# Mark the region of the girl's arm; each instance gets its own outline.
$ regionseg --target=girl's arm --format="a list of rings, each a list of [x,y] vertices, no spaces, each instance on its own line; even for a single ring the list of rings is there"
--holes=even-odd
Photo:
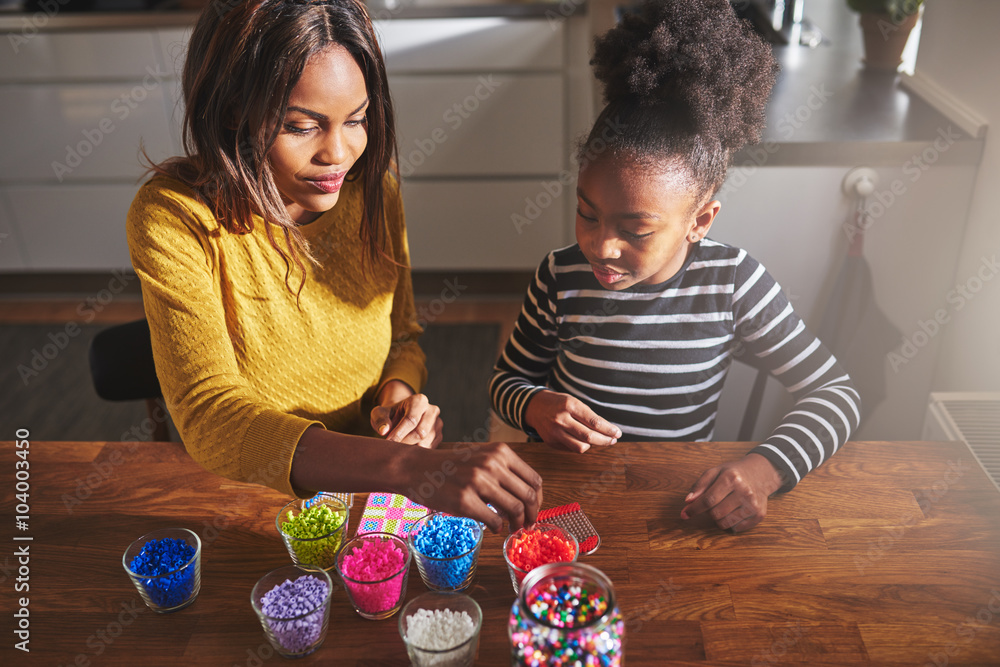
[[[768,370],[794,395],[796,404],[769,437],[741,460],[729,462],[706,471],[687,494],[681,516],[685,519],[707,511],[721,528],[742,531],[753,527],[765,518],[768,498],[773,492],[790,490],[810,471],[820,465],[837,451],[860,422],[860,398],[848,375],[833,356],[805,326],[795,313],[780,287],[761,265],[741,251],[734,282],[733,311],[735,329],[734,356],[751,358],[752,365]]]
[[[546,383],[558,353],[558,334],[556,320],[555,254],[551,252],[537,269],[534,279],[528,288],[522,309],[509,340],[494,369],[489,389],[495,411],[508,423],[530,435],[541,439],[551,445],[580,452],[586,451],[591,445],[613,445],[621,435],[620,430],[599,416],[583,402],[570,395],[546,389]]]
[[[860,397],[848,374],[828,349],[805,326],[774,279],[764,267],[746,255],[738,266],[734,297],[734,322],[738,344],[735,352],[752,357],[751,364],[767,370],[785,386],[797,403],[766,440],[751,451],[769,460],[781,477],[781,491],[789,491],[810,471],[820,466],[840,448],[860,422]]]

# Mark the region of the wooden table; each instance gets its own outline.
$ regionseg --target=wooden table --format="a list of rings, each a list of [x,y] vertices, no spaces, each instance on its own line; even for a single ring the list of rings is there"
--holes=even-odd
[[[744,443],[622,444],[579,456],[525,444],[516,448],[544,476],[546,508],[578,500],[602,536],[602,547],[582,560],[604,571],[614,583],[627,627],[627,665],[777,664],[1000,665],[1000,494],[961,443],[852,442],[789,495],[771,500],[766,522],[746,534],[729,534],[702,520],[680,521],[683,494],[704,469],[747,451]],[[262,574],[289,561],[273,522],[286,497],[261,487],[230,482],[201,470],[176,443],[81,443],[31,442],[28,531],[15,525],[15,448],[9,441],[1,446],[6,548],[0,556],[4,616],[0,665],[274,665],[285,660],[272,654],[249,602],[251,588]],[[183,525],[203,538],[203,582],[199,598],[188,609],[164,616],[147,611],[121,567],[122,552],[131,541],[154,528]],[[405,665],[407,661],[395,618],[379,622],[362,620],[349,607],[343,589],[335,591],[329,633],[321,649],[295,664]],[[513,595],[501,553],[502,535],[486,535],[473,595],[485,614],[477,665],[507,665],[506,622]],[[28,597],[30,654],[15,649],[11,614]],[[28,576],[19,576],[16,550],[28,546]],[[407,598],[426,590],[412,566]],[[366,497],[357,495],[351,521],[353,532]],[[14,593],[18,576],[28,582],[31,591]]]

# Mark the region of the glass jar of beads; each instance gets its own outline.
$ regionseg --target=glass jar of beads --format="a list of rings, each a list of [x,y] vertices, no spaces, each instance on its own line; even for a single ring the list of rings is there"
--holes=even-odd
[[[508,628],[511,646],[511,665],[553,666],[560,665],[578,665],[582,667],[619,667],[624,661],[624,622],[616,603],[611,581],[599,570],[584,563],[548,563],[531,571],[523,580],[518,597],[512,606]]]

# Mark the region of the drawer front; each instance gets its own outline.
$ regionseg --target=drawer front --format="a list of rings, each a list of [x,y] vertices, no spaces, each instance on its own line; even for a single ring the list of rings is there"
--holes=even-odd
[[[13,219],[10,212],[9,200],[4,189],[0,188],[0,271],[16,271],[27,267],[21,241],[19,230],[15,229]]]
[[[573,193],[554,178],[544,180],[522,180],[443,182],[425,181],[404,183],[403,193],[413,268],[426,270],[535,270],[547,251],[570,244],[566,212]]]
[[[401,19],[375,22],[385,56],[387,68],[390,72],[449,71],[475,71],[492,72],[516,70],[556,70],[563,66],[565,36],[563,23],[552,25],[546,20],[525,20],[488,17],[455,19]]]
[[[4,158],[0,163],[0,181],[43,181],[61,182],[100,178],[136,179],[143,171],[138,150],[140,139],[152,159],[161,160],[175,153],[165,106],[166,87],[171,81],[144,81],[96,84],[45,84],[0,86],[0,117],[6,122]]]
[[[126,215],[139,185],[63,185],[54,186],[18,186],[5,189],[16,223],[24,241],[29,269],[39,271],[103,271],[130,267],[125,228]]]
[[[562,78],[557,75],[400,75],[391,77],[390,83],[396,104],[401,174],[405,177],[420,177],[487,175],[524,175],[558,173],[564,167],[564,91]]]
[[[0,83],[16,81],[38,81],[111,80],[141,77],[153,72],[161,78],[167,75],[157,51],[152,31],[87,31],[78,33],[37,33],[29,37],[16,32],[3,35],[3,42],[10,42],[10,48],[0,49]]]

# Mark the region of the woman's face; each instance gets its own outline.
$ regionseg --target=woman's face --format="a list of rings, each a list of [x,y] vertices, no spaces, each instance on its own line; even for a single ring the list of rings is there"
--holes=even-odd
[[[278,136],[269,153],[269,159],[276,184],[289,214],[296,223],[303,224],[311,222],[336,204],[346,174],[360,157],[367,145],[367,129],[365,112],[369,103],[363,72],[348,51],[339,44],[316,54],[307,61],[300,78],[290,94],[288,109]]]
[[[695,210],[694,194],[674,170],[666,169],[650,169],[608,156],[584,165],[580,172],[577,193],[576,239],[602,287],[617,291],[636,285],[660,284],[672,277],[682,266],[693,241],[704,237],[721,205],[714,200]]]

